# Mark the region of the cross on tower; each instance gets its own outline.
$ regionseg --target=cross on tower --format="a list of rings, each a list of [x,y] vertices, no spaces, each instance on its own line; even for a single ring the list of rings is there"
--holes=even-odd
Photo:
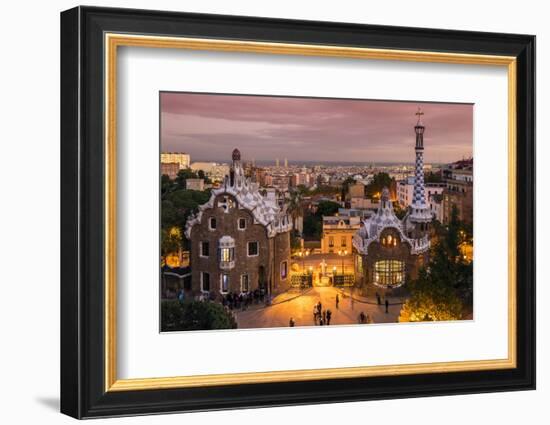
[[[424,115],[424,111],[423,113],[420,107],[418,107],[418,109],[416,113],[414,114],[418,116],[418,121],[420,124],[421,118],[421,116]]]

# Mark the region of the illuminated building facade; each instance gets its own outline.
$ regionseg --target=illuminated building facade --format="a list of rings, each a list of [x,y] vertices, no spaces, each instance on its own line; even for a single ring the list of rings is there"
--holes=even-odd
[[[377,292],[381,294],[403,287],[407,281],[416,277],[420,267],[427,262],[427,258],[430,245],[429,236],[429,227],[432,220],[432,214],[426,200],[424,183],[423,160],[423,136],[425,128],[421,120],[422,113],[419,109],[417,125],[414,127],[416,136],[415,153],[415,176],[412,203],[406,216],[401,220],[395,215],[388,188],[384,188],[382,192],[379,206],[376,214],[363,221],[360,229],[353,238],[353,243],[356,253],[355,265],[358,284],[367,295]]]
[[[261,194],[257,183],[246,177],[241,162],[240,152],[235,148],[232,155],[232,164],[220,187],[212,190],[211,196],[208,202],[199,207],[199,211],[188,219],[185,232],[187,239],[191,241],[191,291],[194,296],[201,295],[218,300],[229,293],[236,294],[259,290],[266,294],[276,294],[287,290],[290,285],[290,234],[292,223],[284,205],[279,205],[276,200]]]

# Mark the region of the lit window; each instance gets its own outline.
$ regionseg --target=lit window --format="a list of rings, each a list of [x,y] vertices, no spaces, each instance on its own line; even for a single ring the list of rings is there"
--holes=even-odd
[[[215,230],[217,225],[217,222],[215,217],[210,217],[209,222],[209,226],[210,230]]]
[[[209,255],[209,242],[205,241],[204,241],[202,242],[201,243],[201,257],[208,257]]]
[[[334,237],[330,236],[329,239],[329,247],[333,247],[334,245]]]
[[[246,219],[244,218],[240,218],[238,223],[238,227],[241,231],[242,230],[246,229]]]
[[[259,245],[257,241],[252,241],[254,242],[248,242],[248,256],[257,256],[259,253]]]
[[[403,284],[405,279],[405,264],[403,261],[395,260],[383,260],[375,262],[374,273],[374,281],[377,285],[390,287],[393,286],[399,286]]]
[[[283,261],[281,264],[281,279],[286,279],[288,271],[288,266],[286,261]]]
[[[225,293],[229,292],[229,275],[225,273],[223,273],[220,278],[221,280],[220,288],[220,292]]]
[[[201,291],[204,292],[209,292],[210,290],[210,277],[209,273],[205,272],[202,272],[201,275]]]
[[[346,237],[341,237],[341,247],[346,247],[347,245],[347,241]]]
[[[357,256],[356,257],[356,263],[357,273],[360,275],[364,274],[363,273],[363,258],[359,255]]]
[[[220,268],[226,270],[234,268],[235,264],[235,240],[231,237],[226,235],[220,238],[218,248],[218,256],[220,264]]]
[[[231,261],[232,257],[231,252],[232,254],[232,248],[221,248],[220,255],[221,258],[220,258],[222,262],[227,262]]]
[[[248,274],[244,274],[242,275],[241,276],[241,292],[248,292],[249,290],[249,276]]]

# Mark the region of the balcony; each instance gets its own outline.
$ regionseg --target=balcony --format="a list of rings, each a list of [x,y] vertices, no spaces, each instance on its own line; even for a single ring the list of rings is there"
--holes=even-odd
[[[219,266],[221,270],[230,270],[234,268],[235,266],[235,261],[233,260],[229,260],[231,261],[220,261],[220,262]]]

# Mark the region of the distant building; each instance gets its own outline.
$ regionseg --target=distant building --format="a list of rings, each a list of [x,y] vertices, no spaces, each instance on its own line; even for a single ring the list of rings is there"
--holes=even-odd
[[[354,235],[360,228],[360,217],[342,216],[323,216],[322,229],[321,253],[338,253],[341,251],[347,251],[346,255],[352,253],[352,240]]]
[[[443,192],[442,207],[442,222],[447,225],[451,219],[453,207],[456,207],[458,214],[458,219],[466,223],[471,224],[473,220],[473,159],[468,159],[455,162],[446,166],[442,171],[443,177],[446,183],[446,187]]]
[[[349,205],[351,209],[377,209],[379,204],[379,202],[367,198],[361,197],[354,198],[356,197],[350,199]]]
[[[219,182],[223,181],[224,177],[229,173],[229,165],[225,164],[221,164],[213,162],[195,162],[190,165],[191,170],[196,171],[202,170],[209,178],[213,182]]]
[[[290,232],[292,225],[285,209],[280,207],[272,200],[262,196],[256,183],[245,177],[241,162],[240,152],[236,148],[232,155],[232,164],[220,187],[212,190],[210,200],[199,208],[198,214],[190,216],[186,224],[185,235],[191,243],[191,295],[200,295],[219,300],[227,295],[259,290],[266,294],[275,294],[287,290],[290,286]]]
[[[276,174],[278,175],[273,175],[271,181],[271,186],[276,189],[282,191],[288,191],[289,187],[289,176],[281,174]]]
[[[441,224],[443,221],[443,208],[442,204],[443,196],[442,194],[436,194],[431,197],[429,202],[430,210],[433,215],[434,219],[440,222]]]
[[[293,178],[293,182],[294,181],[296,186],[303,185],[301,186],[310,187],[314,182],[314,181],[311,175],[307,170],[306,168],[302,168],[299,173],[296,173]]]
[[[344,208],[339,208],[338,211],[338,216],[349,217],[358,217],[362,219],[368,218],[372,216],[373,212],[369,210],[364,209]]]
[[[415,177],[411,176],[397,183],[397,200],[400,206],[405,209],[411,205],[413,201],[414,187]],[[447,185],[445,183],[425,183],[425,193],[428,203],[433,195],[441,195],[443,191]]]
[[[441,195],[446,187],[446,183],[426,183],[425,186],[426,195],[428,202],[430,202],[431,198],[436,195]]]
[[[161,175],[167,175],[172,181],[176,178],[178,173],[180,169],[180,167],[179,163],[173,162],[167,162],[165,163],[161,162]]]
[[[414,181],[414,176],[410,176],[405,179],[398,182],[397,185],[397,200],[399,204],[402,208],[406,208],[411,204],[413,199]]]
[[[190,155],[186,153],[168,152],[161,152],[161,163],[179,163],[179,169],[189,168],[190,164]]]
[[[363,198],[365,195],[365,185],[362,183],[355,183],[348,186],[348,198]]]
[[[191,190],[203,191],[205,188],[204,179],[199,179],[201,178],[193,179],[189,178],[185,180],[186,188],[186,189]]]

